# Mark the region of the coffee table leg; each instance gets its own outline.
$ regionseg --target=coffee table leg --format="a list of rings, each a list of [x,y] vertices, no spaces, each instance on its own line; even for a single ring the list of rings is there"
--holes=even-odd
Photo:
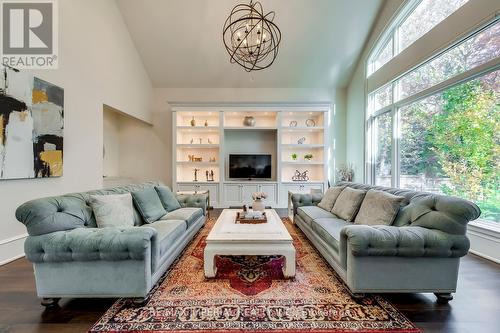
[[[292,248],[284,252],[283,254],[285,258],[285,264],[283,269],[284,277],[286,278],[290,278],[295,276],[295,264],[296,266],[295,248],[292,247]]]
[[[214,253],[209,249],[205,248],[204,253],[204,272],[206,277],[209,278],[214,278],[216,275],[215,257],[215,253]]]

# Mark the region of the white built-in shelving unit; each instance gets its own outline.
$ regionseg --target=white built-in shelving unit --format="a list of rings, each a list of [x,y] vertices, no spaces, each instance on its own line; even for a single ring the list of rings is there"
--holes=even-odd
[[[267,204],[273,207],[288,207],[288,192],[309,192],[313,190],[324,191],[327,185],[328,172],[327,167],[329,145],[328,120],[331,105],[323,103],[309,103],[286,105],[259,105],[251,104],[219,105],[181,104],[173,106],[173,188],[177,191],[191,191],[210,190],[211,206],[218,207],[238,206],[251,203],[253,192],[262,191],[268,193]],[[264,153],[272,155],[272,178],[268,180],[228,180],[228,156],[232,153]],[[292,181],[296,169],[300,172],[308,171],[309,181]],[[243,121],[246,116],[252,116],[255,120],[255,126],[245,126]],[[198,169],[198,181],[194,180],[194,169]],[[313,155],[310,160],[304,158],[308,153]],[[209,174],[213,171],[214,175],[212,182]],[[195,156],[196,162],[188,157]],[[194,117],[195,125],[190,124]],[[209,178],[205,177],[208,171]]]

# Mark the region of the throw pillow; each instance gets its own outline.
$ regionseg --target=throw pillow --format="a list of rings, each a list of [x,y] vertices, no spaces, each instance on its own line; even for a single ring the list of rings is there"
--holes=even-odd
[[[340,194],[335,203],[331,211],[334,214],[338,217],[347,221],[353,221],[357,213],[365,195],[367,191],[346,187]]]
[[[404,199],[404,197],[398,196],[382,191],[370,189],[367,193],[361,205],[359,212],[356,217],[355,222],[357,224],[372,225],[391,225],[396,217],[400,207],[401,203]]]
[[[167,212],[170,212],[178,209],[181,208],[181,207],[178,201],[175,196],[172,192],[169,187],[165,186],[156,186],[155,189],[158,195],[163,206]]]
[[[146,223],[151,223],[156,221],[167,213],[161,202],[159,197],[154,187],[148,187],[141,190],[136,191],[132,192],[132,196],[135,204],[139,212]]]
[[[346,186],[336,186],[329,188],[325,193],[322,199],[318,204],[318,208],[319,207],[327,211],[331,211],[333,207],[335,202],[342,191],[345,187]]]
[[[98,228],[109,227],[132,227],[134,224],[134,214],[132,198],[130,192],[125,194],[109,195],[91,195],[89,204],[92,207]]]

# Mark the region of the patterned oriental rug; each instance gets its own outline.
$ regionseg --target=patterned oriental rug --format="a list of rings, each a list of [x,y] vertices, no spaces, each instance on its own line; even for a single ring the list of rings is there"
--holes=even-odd
[[[203,252],[206,236],[216,221],[210,220],[154,289],[150,298],[144,306],[136,307],[128,299],[119,299],[88,332],[146,332],[207,333],[256,332],[293,333],[304,332],[317,333],[358,332],[420,332],[417,328],[385,299],[377,295],[366,298],[358,303],[350,297],[347,288],[333,270],[309,242],[304,234],[288,220],[284,219],[285,224],[293,238],[297,254],[297,270],[295,279],[284,279],[282,271],[283,258],[279,256],[225,256],[215,259],[218,270],[216,279],[205,279],[203,271]]]

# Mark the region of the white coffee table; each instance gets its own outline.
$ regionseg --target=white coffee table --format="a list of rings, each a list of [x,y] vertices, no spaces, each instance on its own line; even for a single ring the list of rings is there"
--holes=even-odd
[[[291,277],[295,276],[295,250],[292,238],[275,210],[271,209],[265,209],[268,222],[260,224],[236,224],[235,219],[238,209],[224,209],[206,239],[206,246],[204,252],[204,270],[206,278],[212,278],[216,276],[215,255],[283,255],[285,258],[285,264],[283,270],[285,277]]]

